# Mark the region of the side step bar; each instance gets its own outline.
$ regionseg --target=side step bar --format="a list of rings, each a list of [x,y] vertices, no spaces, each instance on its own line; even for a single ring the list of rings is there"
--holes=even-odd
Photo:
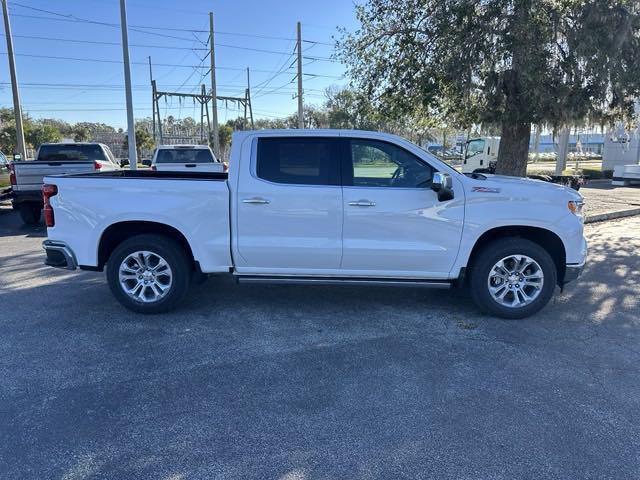
[[[399,286],[449,289],[452,285],[451,281],[440,280],[404,279],[378,278],[346,277],[319,277],[287,276],[236,275],[237,283],[260,284],[310,285],[338,285],[359,286],[363,285],[376,286]]]

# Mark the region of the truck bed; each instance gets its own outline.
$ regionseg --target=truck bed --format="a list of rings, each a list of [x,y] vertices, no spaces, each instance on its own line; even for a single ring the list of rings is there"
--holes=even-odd
[[[147,170],[121,170],[114,171],[47,176],[44,183],[58,186],[58,193],[51,198],[55,219],[55,226],[48,229],[49,237],[68,244],[75,253],[78,265],[82,267],[100,267],[99,245],[107,228],[123,233],[132,228],[144,229],[145,224],[159,224],[172,228],[186,239],[192,247],[194,260],[199,264],[203,272],[228,272],[231,265],[230,248],[230,238],[229,191],[226,173],[200,172],[162,172]]]

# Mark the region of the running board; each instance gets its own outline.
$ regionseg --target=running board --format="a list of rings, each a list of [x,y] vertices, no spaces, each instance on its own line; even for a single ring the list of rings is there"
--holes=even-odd
[[[362,285],[375,286],[393,286],[416,287],[448,289],[451,288],[451,282],[444,280],[401,279],[377,278],[343,277],[313,277],[291,276],[236,275],[236,279],[237,283],[269,284],[300,285],[304,284],[323,285],[339,285],[358,286]]]

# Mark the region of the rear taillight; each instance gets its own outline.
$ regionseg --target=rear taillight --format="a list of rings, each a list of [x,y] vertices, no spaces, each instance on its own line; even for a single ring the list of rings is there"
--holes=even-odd
[[[223,172],[228,172],[228,165],[227,163],[223,163]]]
[[[10,184],[13,186],[17,185],[17,183],[15,171],[15,165],[14,167],[13,163],[9,163],[8,168],[9,168],[10,176]]]
[[[50,198],[54,196],[58,193],[57,185],[47,184],[42,185],[42,191],[44,207],[44,215],[45,223],[47,227],[53,227],[55,224],[54,212],[52,207],[50,203]]]
[[[94,166],[97,171],[101,170],[102,166],[98,161],[94,161]]]

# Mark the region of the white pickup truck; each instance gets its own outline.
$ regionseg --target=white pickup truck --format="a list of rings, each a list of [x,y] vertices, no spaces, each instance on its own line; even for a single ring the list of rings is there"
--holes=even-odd
[[[396,136],[381,133],[340,130],[275,130],[241,132],[234,134],[229,173],[127,171],[47,177],[43,190],[48,237],[44,244],[47,265],[71,269],[106,270],[108,283],[115,297],[129,309],[144,313],[164,312],[176,306],[186,295],[193,274],[233,274],[239,282],[265,282],[307,284],[359,284],[447,288],[467,286],[479,308],[504,318],[523,318],[536,312],[550,300],[556,288],[578,277],[586,261],[587,247],[583,234],[582,196],[571,189],[541,181],[479,174],[463,175],[414,144]]]
[[[156,149],[152,160],[150,164],[151,169],[157,171],[185,171],[208,172],[223,172],[225,168],[224,164],[218,161],[209,146],[205,145],[160,145]]]

